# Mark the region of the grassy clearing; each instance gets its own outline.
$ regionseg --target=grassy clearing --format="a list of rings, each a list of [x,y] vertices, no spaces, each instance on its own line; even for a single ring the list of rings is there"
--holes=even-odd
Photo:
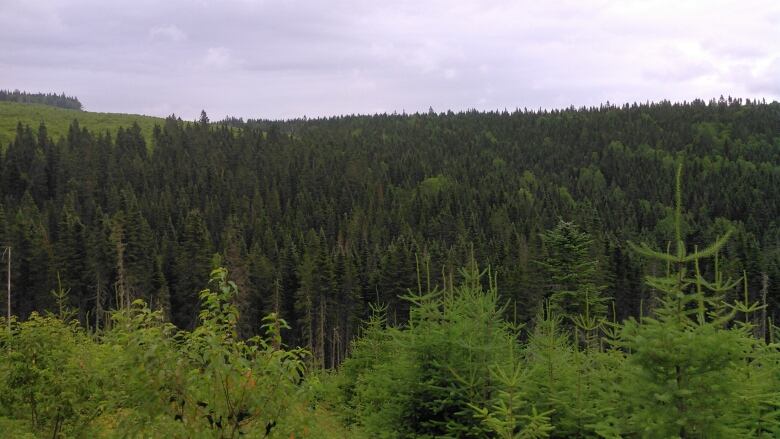
[[[27,104],[11,102],[0,102],[0,144],[3,148],[14,139],[17,123],[28,124],[36,130],[41,121],[45,122],[50,136],[56,140],[62,135],[67,134],[68,128],[74,119],[78,120],[81,126],[86,127],[94,132],[110,131],[114,132],[120,127],[130,127],[134,121],[140,126],[145,138],[149,142],[155,124],[162,124],[163,118],[132,114],[87,112],[60,108],[39,104]]]

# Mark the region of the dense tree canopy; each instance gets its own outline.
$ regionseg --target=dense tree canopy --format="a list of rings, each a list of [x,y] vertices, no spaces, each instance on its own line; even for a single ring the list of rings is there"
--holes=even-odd
[[[663,263],[643,262],[624,244],[629,240],[649,242],[663,249],[674,221],[672,179],[679,156],[685,156],[684,184],[694,189],[684,193],[683,238],[694,245],[706,243],[730,227],[736,231],[720,256],[720,269],[735,277],[746,271],[751,299],[766,294],[771,318],[780,300],[780,200],[773,193],[780,184],[780,104],[725,99],[677,104],[666,102],[563,110],[359,116],[277,122],[233,120],[231,124],[185,123],[172,117],[156,128],[149,144],[135,125],[113,132],[89,132],[74,121],[67,136],[52,140],[44,127],[18,126],[15,140],[5,148],[0,169],[2,185],[2,242],[12,247],[12,307],[20,318],[54,307],[50,293],[60,279],[83,324],[104,325],[103,312],[141,297],[182,329],[195,327],[198,295],[213,264],[225,264],[241,286],[242,336],[259,333],[259,317],[274,311],[291,324],[284,334],[291,345],[308,347],[326,367],[342,360],[371,304],[384,304],[390,324],[404,323],[410,317],[409,303],[398,298],[418,284],[418,269],[428,263],[430,284],[441,287],[459,283],[458,271],[472,256],[495,272],[502,299],[512,301],[506,312],[522,322],[534,316],[543,300],[553,294],[549,269],[539,263],[559,258],[547,232],[563,221],[588,237],[575,249],[581,260],[571,267],[591,277],[579,291],[560,284],[557,294],[581,296],[584,287],[613,302],[617,320],[646,313],[655,305],[641,276],[663,270]],[[711,273],[713,264],[703,263],[702,272]]]

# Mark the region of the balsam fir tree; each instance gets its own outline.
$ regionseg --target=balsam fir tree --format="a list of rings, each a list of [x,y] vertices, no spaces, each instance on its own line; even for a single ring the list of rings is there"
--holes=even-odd
[[[549,303],[552,310],[556,313],[573,320],[582,315],[595,316],[604,316],[606,312],[606,301],[601,294],[603,287],[598,284],[598,261],[589,254],[593,242],[588,233],[581,231],[577,225],[571,222],[560,220],[556,227],[541,234],[542,240],[546,249],[546,257],[542,260],[537,262],[541,267],[546,279],[549,293]]]
[[[729,232],[703,250],[696,249],[691,253],[684,243],[681,228],[682,207],[681,196],[682,165],[678,166],[676,177],[676,193],[674,217],[674,251],[660,252],[645,244],[632,246],[637,253],[646,258],[667,263],[666,276],[648,276],[646,282],[659,293],[658,304],[652,316],[641,320],[629,319],[621,331],[622,347],[629,352],[625,365],[623,381],[624,409],[624,434],[641,437],[717,438],[743,437],[746,432],[737,424],[740,401],[739,394],[742,379],[738,372],[751,341],[747,331],[740,327],[728,329],[736,312],[724,303],[724,294],[738,285],[738,281],[723,280],[715,266],[715,281],[707,281],[702,277],[699,267],[701,261],[715,257],[729,238]]]
[[[510,340],[508,350],[512,359],[508,366],[494,365],[491,370],[494,381],[498,384],[498,389],[492,403],[487,408],[474,407],[477,417],[482,418],[484,424],[492,429],[497,437],[503,439],[540,439],[549,437],[553,427],[550,423],[550,415],[553,411],[540,412],[534,405],[529,408],[527,389],[528,385],[525,364],[521,361],[515,360],[516,340]],[[519,333],[520,326],[515,324],[515,330]]]

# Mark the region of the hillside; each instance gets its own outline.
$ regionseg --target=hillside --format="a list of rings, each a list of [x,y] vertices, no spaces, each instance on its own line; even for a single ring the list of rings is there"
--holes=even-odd
[[[31,104],[11,102],[0,102],[0,144],[4,148],[14,139],[18,121],[36,128],[41,121],[45,121],[46,126],[51,137],[55,139],[66,134],[69,126],[75,118],[81,125],[94,132],[113,131],[120,127],[130,127],[134,121],[140,126],[144,137],[148,142],[155,124],[161,124],[163,119],[155,117],[133,114],[92,112],[58,108],[41,104]]]
[[[698,246],[734,227],[736,237],[720,256],[721,265],[734,279],[746,271],[754,298],[762,288],[762,275],[780,279],[780,201],[774,194],[780,180],[780,105],[733,100],[676,104],[667,102],[619,107],[608,106],[547,112],[420,114],[349,117],[272,123],[267,131],[258,127],[234,128],[206,123],[165,122],[151,150],[144,146],[142,130],[125,130],[107,139],[94,131],[132,122],[131,117],[100,126],[99,119],[87,118],[81,135],[57,141],[65,122],[45,117],[52,141],[38,139],[34,125],[6,150],[2,163],[4,241],[15,248],[19,316],[52,309],[51,292],[59,278],[69,289],[83,321],[117,305],[112,286],[121,280],[134,295],[164,306],[174,324],[189,329],[197,322],[196,294],[205,283],[216,252],[247,295],[241,334],[254,334],[259,317],[277,308],[293,328],[284,332],[292,345],[313,346],[317,334],[340,332],[341,347],[318,345],[316,356],[328,363],[339,361],[373,301],[386,305],[392,322],[405,322],[409,305],[397,298],[417,283],[416,257],[429,258],[431,271],[456,274],[472,255],[498,272],[504,298],[516,301],[518,319],[529,321],[552,285],[536,261],[550,257],[540,236],[562,221],[573,222],[593,238],[588,251],[596,261],[604,296],[614,298],[619,319],[637,315],[650,294],[641,281],[654,267],[645,267],[625,244],[629,241],[663,244],[669,235],[671,193],[669,181],[681,156],[686,158],[685,237]],[[780,283],[771,281],[766,292],[768,303],[780,305]],[[104,303],[96,303],[94,288],[102,288]]]
[[[12,249],[10,302],[0,293],[0,310],[11,309],[11,323],[1,318],[0,343],[0,430],[8,437],[384,437],[558,438],[579,437],[780,437],[780,351],[777,344],[780,297],[780,103],[723,99],[675,104],[668,102],[546,111],[440,113],[338,117],[280,122],[214,123],[164,120],[149,149],[139,126],[102,136],[94,114],[62,139],[65,127],[41,114],[54,135],[38,136],[35,118],[9,143],[0,160],[0,243]],[[120,116],[102,130],[133,122],[132,116]]]

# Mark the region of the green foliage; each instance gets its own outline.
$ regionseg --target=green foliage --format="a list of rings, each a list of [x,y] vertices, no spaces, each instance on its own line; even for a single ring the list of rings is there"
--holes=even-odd
[[[583,315],[605,316],[606,312],[606,298],[600,296],[602,287],[597,284],[598,280],[597,268],[599,262],[590,255],[593,242],[588,234],[580,230],[576,224],[560,220],[556,227],[543,233],[541,237],[546,250],[546,257],[537,263],[541,266],[546,280],[550,306],[555,311],[570,319],[574,319],[578,316]]]
[[[662,317],[658,320],[647,317],[641,325],[628,324],[624,330],[625,346],[633,352],[628,359],[623,391],[629,415],[626,421],[628,431],[648,437],[738,437],[747,433],[737,428],[739,418],[737,408],[741,402],[737,392],[741,382],[737,372],[739,363],[750,339],[737,331],[722,329],[710,324],[689,326],[680,324],[675,320]]]
[[[59,95],[52,93],[30,93],[17,90],[0,90],[0,101],[4,101],[26,103],[37,103],[62,108],[81,110],[82,106],[81,102],[75,97],[67,96],[63,93]]]
[[[0,164],[3,192],[0,221],[3,244],[13,247],[11,306],[18,319],[3,340],[0,367],[3,390],[0,427],[16,435],[104,437],[217,437],[234,435],[269,436],[468,437],[533,437],[778,436],[778,346],[774,344],[780,291],[778,253],[780,203],[773,197],[780,169],[778,103],[724,102],[666,103],[536,112],[386,115],[278,122],[233,120],[230,127],[167,118],[148,134],[147,125],[97,132],[86,122],[59,127],[57,120],[36,130],[15,121]],[[687,171],[677,182],[695,182],[697,190],[686,194],[665,183],[673,176],[680,151],[687,155]],[[232,278],[217,270],[207,291],[199,293],[215,263],[228,265]],[[419,272],[414,256],[441,271],[441,277]],[[384,309],[361,330],[357,326],[372,307]],[[666,253],[653,244],[630,246],[625,241],[653,243],[671,237]],[[476,269],[474,258],[492,267],[490,275]],[[559,218],[573,218],[581,228],[559,223]],[[607,313],[606,295],[616,300]],[[671,209],[660,201],[677,198]]]
[[[135,123],[140,126],[147,143],[151,145],[152,133],[154,126],[162,123],[163,119],[149,116],[115,113],[100,113],[53,107],[47,105],[34,103],[0,102],[0,144],[4,149],[14,138],[18,123],[34,126],[38,126],[41,121],[45,121],[49,136],[56,138],[66,135],[73,120],[78,120],[81,125],[97,133],[108,131],[114,133],[120,126],[129,127]]]
[[[529,396],[528,384],[530,376],[521,359],[515,356],[517,343],[516,338],[509,340],[507,348],[510,353],[510,361],[508,365],[491,365],[492,379],[497,383],[498,390],[493,400],[488,407],[471,406],[475,409],[475,416],[482,419],[483,423],[500,439],[536,439],[549,437],[553,428],[550,421],[550,416],[555,410],[540,412],[533,405],[529,414],[527,408]],[[520,335],[518,326],[515,330],[516,337]]]
[[[211,288],[200,292],[202,306],[199,316],[201,324],[190,333],[177,333],[170,325],[161,323],[151,324],[160,319],[160,315],[143,308],[136,308],[129,316],[119,315],[119,326],[132,325],[139,329],[150,329],[157,343],[164,341],[156,364],[149,364],[150,347],[134,340],[118,341],[125,346],[131,342],[133,348],[125,359],[125,364],[134,375],[126,392],[139,408],[131,430],[141,428],[145,432],[149,423],[160,422],[162,428],[172,428],[173,434],[191,437],[198,435],[209,437],[233,437],[246,434],[256,435],[272,427],[287,432],[303,431],[304,424],[288,423],[290,418],[301,414],[308,386],[299,384],[304,373],[303,352],[299,350],[286,351],[275,348],[264,339],[257,337],[244,341],[237,338],[238,311],[233,303],[237,292],[235,284],[227,280],[227,270],[217,269],[211,275]],[[137,393],[133,389],[143,383],[154,389],[154,397]]]
[[[642,266],[624,242],[656,242],[663,231],[672,232],[675,213],[660,202],[673,196],[668,182],[678,153],[684,150],[690,163],[688,178],[701,189],[687,196],[682,238],[700,244],[722,233],[723,218],[730,218],[736,235],[722,253],[724,275],[734,278],[747,271],[752,301],[759,297],[763,273],[769,277],[766,303],[780,305],[780,265],[776,262],[779,206],[773,196],[780,160],[776,138],[778,104],[735,100],[676,104],[667,103],[546,111],[388,115],[308,120],[207,123],[185,123],[176,118],[138,119],[9,102],[0,103],[0,128],[7,127],[0,167],[4,244],[14,248],[12,305],[21,319],[56,308],[48,292],[57,287],[57,272],[82,323],[105,327],[105,312],[143,298],[153,310],[161,309],[179,328],[192,329],[198,317],[197,292],[206,281],[213,255],[219,252],[240,289],[241,336],[259,335],[257,319],[272,311],[291,324],[283,333],[289,345],[309,347],[318,366],[333,367],[342,361],[371,302],[387,304],[387,320],[394,326],[408,322],[409,304],[397,298],[416,283],[415,254],[425,257],[435,269],[444,268],[446,276],[431,279],[438,288],[474,255],[500,276],[502,298],[514,303],[519,321],[530,322],[543,298],[556,294],[552,305],[591,339],[598,338],[594,323],[605,318],[600,298],[614,297],[618,320],[637,314],[652,295],[641,275],[664,270],[655,261]],[[546,261],[550,247],[539,235],[555,230],[560,217],[576,222],[590,241],[582,261],[586,272],[595,264],[596,280],[552,288],[549,270],[530,261]],[[587,319],[575,322],[585,303],[589,308]],[[719,149],[709,148],[712,129]],[[778,319],[772,305],[766,318]]]
[[[613,407],[603,402],[609,395],[606,386],[615,375],[603,353],[588,347],[580,351],[571,338],[574,333],[569,325],[564,325],[562,317],[549,309],[537,316],[534,327],[529,336],[527,348],[523,351],[526,380],[526,391],[528,403],[547,414],[552,428],[552,437],[594,436],[600,429],[597,425]]]
[[[715,282],[707,282],[699,273],[699,264],[702,259],[716,256],[725,243],[729,233],[705,249],[688,254],[681,232],[682,202],[682,163],[678,168],[676,181],[674,253],[652,251],[648,245],[635,246],[636,251],[647,257],[666,262],[670,269],[665,277],[648,277],[648,283],[660,292],[659,303],[652,317],[646,317],[640,323],[633,319],[628,321],[622,331],[622,346],[631,353],[626,362],[624,393],[627,406],[627,430],[636,434],[649,437],[735,437],[747,434],[738,424],[740,400],[739,389],[742,380],[739,371],[751,346],[751,339],[744,327],[726,328],[734,313],[727,313],[723,301],[726,293],[738,283],[722,282],[716,263]],[[691,263],[695,268],[694,276],[688,275]]]
[[[334,388],[329,397],[335,402],[340,419],[348,425],[359,426],[369,437],[388,438],[411,436],[413,433],[407,425],[401,422],[408,412],[409,396],[406,386],[415,382],[414,367],[411,356],[399,344],[399,338],[403,338],[403,333],[396,328],[387,327],[383,309],[375,309],[373,314],[366,324],[362,336],[353,343],[351,356],[341,365],[339,372],[329,384]]]
[[[442,192],[451,188],[454,184],[451,178],[443,175],[438,175],[433,177],[429,177],[420,182],[419,189],[422,195],[426,197],[433,197]]]
[[[209,288],[201,291],[200,325],[191,332],[181,331],[163,320],[161,311],[152,311],[139,299],[126,309],[113,313],[114,326],[103,334],[91,336],[73,322],[67,323],[57,316],[41,317],[35,314],[25,322],[12,322],[12,331],[0,333],[3,355],[0,361],[0,425],[7,425],[8,431],[47,437],[136,437],[225,438],[242,436],[255,437],[332,437],[341,435],[339,427],[324,420],[313,399],[317,383],[314,377],[305,378],[305,351],[281,349],[280,329],[287,324],[272,314],[263,321],[269,338],[255,337],[244,340],[237,337],[238,312],[234,303],[237,293],[236,285],[227,279],[227,271],[221,268],[213,271]]]
[[[407,295],[405,299],[412,303],[408,327],[382,329],[385,321],[381,314],[371,320],[365,334],[353,347],[352,354],[342,366],[345,381],[341,381],[341,398],[343,405],[356,411],[347,420],[360,425],[369,435],[379,437],[430,437],[434,436],[457,437],[483,437],[491,431],[492,425],[479,419],[485,415],[481,408],[493,402],[498,390],[493,368],[507,366],[513,362],[512,353],[504,348],[514,342],[514,334],[502,317],[503,313],[493,278],[473,266],[461,272],[464,280],[461,286]],[[484,291],[480,282],[484,275],[490,279],[490,288]]]
[[[720,268],[718,254],[725,247],[728,233],[703,250],[688,251],[682,232],[681,174],[678,170],[674,222],[674,252],[655,252],[649,245],[633,246],[638,253],[668,265],[667,276],[647,276],[647,283],[658,292],[651,314],[621,322],[590,319],[588,307],[569,318],[575,325],[564,325],[565,319],[549,304],[538,314],[526,336],[503,320],[492,279],[488,291],[483,291],[475,267],[462,272],[461,287],[408,294],[412,306],[407,328],[386,327],[381,315],[370,320],[364,336],[353,344],[353,352],[334,379],[338,391],[333,398],[342,409],[342,421],[362,427],[369,435],[379,437],[498,437],[502,438],[635,437],[709,438],[714,437],[776,437],[779,425],[778,382],[778,346],[755,337],[754,315],[765,307],[750,300],[746,283],[740,300],[730,301],[739,282],[725,278]],[[558,256],[558,262],[546,262],[551,277],[562,284],[571,277],[590,274],[584,250],[589,241],[580,234],[550,233],[547,240],[568,252]],[[577,340],[588,328],[600,330],[601,338],[581,343]],[[703,275],[706,258],[714,259],[711,281]]]
[[[102,411],[100,385],[107,385],[107,376],[103,374],[99,366],[100,353],[74,321],[67,323],[54,316],[45,317],[34,314],[25,322],[12,322],[12,330],[0,332],[0,343],[3,347],[3,359],[0,363],[0,403],[6,416],[25,422],[15,424],[23,431],[22,425],[26,425],[30,432],[51,437],[87,435],[90,424]]]

